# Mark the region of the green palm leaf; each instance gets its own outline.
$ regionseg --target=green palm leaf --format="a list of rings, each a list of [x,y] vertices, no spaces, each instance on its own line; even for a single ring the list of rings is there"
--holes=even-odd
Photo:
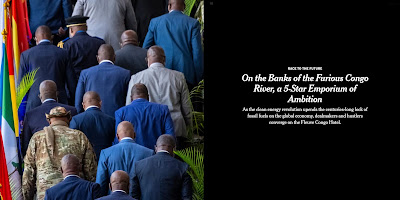
[[[187,163],[190,167],[187,173],[189,174],[192,180],[193,184],[193,199],[204,199],[204,166],[203,162],[204,158],[203,152],[199,149],[195,147],[190,147],[182,150],[174,151],[174,153],[180,157],[183,161]]]
[[[16,99],[18,109],[24,97],[27,93],[35,81],[34,79],[37,72],[39,68],[37,68],[32,71],[27,73],[22,79],[20,83],[17,88],[16,95]]]
[[[194,6],[197,1],[198,0],[185,0],[185,4],[186,6],[184,12],[184,14],[188,15],[189,17]]]

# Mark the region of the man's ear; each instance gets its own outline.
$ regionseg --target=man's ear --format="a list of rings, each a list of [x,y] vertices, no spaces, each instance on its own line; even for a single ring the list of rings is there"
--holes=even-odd
[[[54,35],[51,35],[50,40],[51,41],[53,41]]]
[[[109,183],[109,187],[112,192],[112,187],[111,183]]]

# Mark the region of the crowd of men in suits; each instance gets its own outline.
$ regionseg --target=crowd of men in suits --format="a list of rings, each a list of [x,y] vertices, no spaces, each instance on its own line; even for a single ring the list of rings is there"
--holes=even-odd
[[[185,7],[184,0],[115,0],[77,0],[73,6],[70,0],[51,0],[44,6],[45,2],[28,1],[31,32],[35,34],[31,48],[21,53],[18,84],[27,73],[37,69],[35,80],[28,94],[21,136],[21,149],[25,164],[22,181],[22,190],[24,199],[190,199],[192,195],[192,181],[187,172],[188,165],[174,157],[173,150],[183,148],[187,135],[187,131],[192,125],[192,107],[189,92],[203,77],[203,52],[201,43],[200,26],[197,20],[183,14]],[[63,37],[68,32],[69,37]]]

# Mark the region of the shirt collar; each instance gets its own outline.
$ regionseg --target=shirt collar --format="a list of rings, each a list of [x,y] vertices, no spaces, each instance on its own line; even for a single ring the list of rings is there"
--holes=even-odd
[[[85,110],[85,111],[90,108],[100,108],[98,106],[92,105],[90,106],[88,106]]]
[[[165,152],[169,154],[170,153],[166,150],[158,150],[157,153],[161,152]]]
[[[126,194],[127,193],[123,190],[114,190],[111,192],[122,192]]]
[[[46,39],[41,39],[43,40],[40,40],[38,44],[39,44],[43,42],[49,42],[50,44],[50,40]]]
[[[170,13],[174,11],[181,12],[183,14],[185,13],[182,11],[176,10],[172,10],[168,12]]]
[[[55,101],[57,100],[50,98],[45,99],[42,103],[44,103],[50,101]]]
[[[133,138],[129,137],[125,137],[121,139],[121,141],[124,140],[133,140]]]
[[[163,64],[158,62],[156,62],[152,63],[149,67],[149,68],[154,67],[164,67],[164,65]]]
[[[77,175],[66,175],[68,176],[64,177],[64,180],[69,177],[76,177],[81,178]]]
[[[108,62],[114,65],[114,63],[110,60],[103,60],[98,64],[102,64],[104,62]]]

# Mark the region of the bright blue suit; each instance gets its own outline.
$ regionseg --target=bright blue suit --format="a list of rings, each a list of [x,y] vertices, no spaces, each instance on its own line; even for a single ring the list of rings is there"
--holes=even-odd
[[[115,130],[116,130],[119,123],[123,121],[128,121],[132,123],[136,134],[136,143],[142,145],[146,147],[154,150],[154,146],[159,136],[163,134],[169,134],[175,137],[174,128],[173,122],[167,105],[164,105],[150,102],[145,99],[140,98],[135,100],[130,104],[126,106],[121,108],[115,112],[116,125]]]
[[[95,107],[91,107],[84,112],[77,115],[73,117],[70,123],[70,128],[79,130],[85,133],[85,134],[91,143],[93,147],[96,154],[96,158],[98,162],[101,150],[107,148],[111,146],[115,136],[114,128],[115,126],[115,122],[114,118],[102,112],[99,108]]]
[[[186,15],[179,11],[171,11],[173,12],[152,19],[150,23],[146,37],[143,44],[143,48],[149,49],[148,48],[154,45],[160,46],[164,49],[166,57],[166,63],[165,67],[171,69],[179,71],[183,73],[186,79],[190,84],[195,85],[203,78],[204,63],[203,58],[203,54],[201,42],[200,25],[197,20]]]
[[[106,115],[114,116],[114,112],[121,107],[125,105],[127,92],[130,79],[130,71],[122,68],[113,64],[109,62],[104,62],[100,64],[81,71],[77,86],[75,98],[75,106],[78,112],[79,113],[83,112],[82,101],[85,92],[90,91],[94,91],[98,93],[102,101],[102,105],[101,109]]]
[[[100,184],[102,193],[101,197],[110,193],[108,185],[110,177],[113,172],[117,170],[122,170],[128,173],[131,178],[133,177],[135,162],[151,156],[154,154],[153,150],[147,148],[135,143],[132,139],[124,139],[118,144],[102,150],[101,152],[97,170],[96,183]],[[131,181],[130,188],[131,192],[133,185]],[[130,192],[131,196],[133,194]],[[129,180],[132,181],[132,179]],[[106,192],[109,191],[109,193]]]
[[[88,181],[75,176],[71,176],[66,178],[62,181],[54,186],[46,190],[45,196],[45,200],[68,200],[72,199],[87,200],[91,200],[99,197],[100,193],[100,188],[99,184]]]

